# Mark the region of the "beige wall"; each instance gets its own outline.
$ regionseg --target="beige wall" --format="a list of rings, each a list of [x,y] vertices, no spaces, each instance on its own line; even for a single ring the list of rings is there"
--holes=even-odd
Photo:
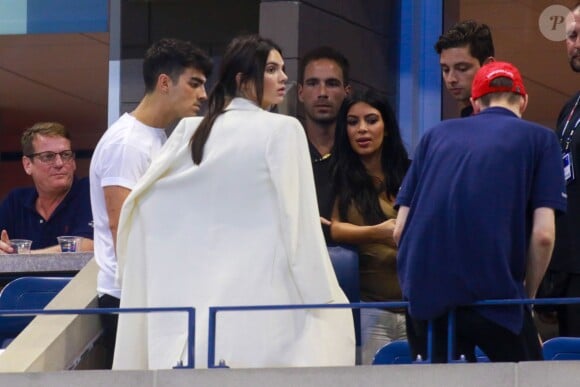
[[[12,373],[0,374],[0,383],[4,386],[19,387],[38,386],[49,387],[72,386],[95,387],[124,386],[155,387],[224,386],[265,386],[288,387],[301,386],[305,387],[318,386],[348,387],[352,386],[377,387],[387,386],[456,387],[462,386],[479,387],[543,387],[547,386],[576,387],[580,378],[580,368],[577,361],[548,362],[497,363],[465,364],[362,366],[354,367],[322,368],[238,369],[188,370],[130,371],[72,371],[37,373]]]

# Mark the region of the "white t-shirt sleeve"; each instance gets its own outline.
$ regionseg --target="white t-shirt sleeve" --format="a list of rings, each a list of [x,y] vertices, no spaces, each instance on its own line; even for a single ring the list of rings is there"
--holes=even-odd
[[[142,150],[128,144],[110,144],[105,151],[106,157],[102,158],[102,170],[101,187],[114,186],[121,186],[132,190],[137,182],[146,171],[151,162],[151,156]]]

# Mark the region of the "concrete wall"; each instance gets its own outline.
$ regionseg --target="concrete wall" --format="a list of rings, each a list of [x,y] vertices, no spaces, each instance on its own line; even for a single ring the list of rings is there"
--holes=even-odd
[[[305,52],[319,45],[330,45],[342,51],[351,63],[351,83],[356,87],[372,87],[389,96],[394,106],[397,98],[398,61],[399,1],[367,0],[363,1],[349,0],[267,1],[206,0],[191,2],[111,2],[111,63],[118,63],[119,75],[120,87],[116,95],[110,96],[110,110],[114,112],[113,116],[109,115],[109,122],[124,112],[132,110],[143,96],[143,84],[141,72],[142,58],[147,47],[154,41],[162,37],[175,37],[190,40],[206,50],[218,62],[228,42],[235,36],[242,33],[258,33],[272,39],[282,47],[289,81],[296,82],[298,77],[298,60]],[[281,112],[293,115],[302,115],[296,100],[295,86],[289,93]],[[207,81],[210,89],[216,74]],[[218,12],[226,8],[229,12]]]
[[[299,59],[308,51],[320,45],[327,45],[337,48],[348,58],[351,65],[351,84],[356,88],[366,88],[371,87],[389,96],[394,106],[396,101],[398,72],[398,41],[399,1],[367,0],[363,1],[347,0],[314,0],[292,1],[282,0],[278,1],[262,1],[260,8],[260,34],[274,40],[282,47],[289,81],[297,81]],[[299,106],[297,115],[303,115]]]
[[[191,0],[169,1],[129,1],[111,0],[110,33],[111,63],[117,63],[119,77],[111,82],[120,82],[120,86],[113,96],[109,95],[109,109],[114,112],[108,116],[110,123],[123,113],[134,109],[144,94],[144,88],[141,65],[146,49],[155,41],[162,38],[177,38],[190,41],[207,51],[212,57],[219,58],[230,40],[237,35],[258,32],[259,0]],[[207,84],[211,86],[213,78]]]
[[[0,374],[0,384],[13,387],[40,385],[44,387],[76,386],[91,387],[127,386],[144,387],[218,386],[222,387],[235,386],[265,386],[288,387],[330,386],[337,387],[366,386],[391,386],[452,387],[459,386],[482,387],[543,387],[547,386],[576,387],[580,382],[580,363],[575,361],[562,362],[496,363],[437,365],[367,366],[335,368],[310,368],[239,370],[225,369],[203,370],[127,371],[80,371],[36,373]]]

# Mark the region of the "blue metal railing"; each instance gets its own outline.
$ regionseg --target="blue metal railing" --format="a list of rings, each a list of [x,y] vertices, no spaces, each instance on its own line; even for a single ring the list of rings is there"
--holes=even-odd
[[[223,366],[222,364],[215,366],[216,319],[218,312],[245,311],[281,310],[304,309],[316,309],[369,308],[398,309],[408,307],[408,302],[401,301],[399,302],[372,302],[341,304],[313,304],[291,305],[270,305],[248,306],[232,306],[210,307],[209,312],[208,355],[208,368],[218,368]],[[535,305],[551,305],[580,304],[580,298],[542,298],[540,299],[509,299],[487,300],[477,302],[467,306],[479,307],[484,306]],[[451,310],[448,314],[448,349],[447,354],[449,363],[456,362],[454,354],[455,311]],[[433,356],[433,321],[431,320],[428,325],[427,340],[427,359],[422,359],[422,363],[430,363]]]
[[[401,301],[399,302],[375,302],[336,304],[311,304],[289,305],[268,305],[246,306],[222,306],[209,308],[209,322],[208,345],[208,368],[218,368],[222,365],[215,366],[215,351],[216,329],[216,318],[218,312],[245,311],[283,310],[308,309],[342,309],[365,308],[407,308],[408,302]]]
[[[388,302],[366,303],[331,304],[311,304],[289,305],[269,305],[247,306],[231,306],[209,307],[209,322],[208,345],[208,368],[219,368],[223,365],[215,366],[215,350],[216,328],[216,316],[218,312],[227,311],[253,311],[276,310],[316,309],[342,309],[363,308],[371,304],[373,308],[381,307],[388,308],[400,308],[407,307],[408,302]]]
[[[133,313],[146,313],[169,312],[182,312],[187,313],[187,331],[188,335],[187,354],[187,364],[179,364],[173,368],[194,368],[195,361],[194,357],[195,339],[195,308],[191,307],[154,307],[152,308],[98,308],[76,309],[22,309],[0,310],[0,316],[45,315],[83,315],[106,314]]]
[[[156,308],[99,308],[77,309],[38,309],[0,310],[0,316],[45,315],[83,315],[106,314],[133,313],[182,312],[187,313],[188,319],[187,364],[178,364],[175,368],[194,368],[195,360],[195,320],[196,312],[194,307],[158,307]],[[396,302],[373,302],[338,304],[316,304],[282,305],[229,306],[209,307],[208,355],[207,364],[208,368],[219,368],[224,366],[215,364],[216,326],[218,312],[247,311],[314,309],[342,309],[365,308],[399,309],[408,307],[408,302],[400,301]],[[480,301],[467,306],[479,307],[484,306],[535,305],[553,305],[580,304],[580,298],[545,298],[541,299],[508,299]],[[448,314],[448,362],[458,362],[454,358],[454,337],[453,333],[455,329],[455,312],[451,310]],[[427,338],[427,359],[422,359],[422,363],[430,363],[433,353],[433,322],[429,320]]]

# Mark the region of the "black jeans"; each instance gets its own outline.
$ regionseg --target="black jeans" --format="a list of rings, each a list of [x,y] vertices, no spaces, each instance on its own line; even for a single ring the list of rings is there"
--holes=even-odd
[[[580,297],[580,274],[562,271],[548,270],[543,279],[537,297],[540,298],[573,298]],[[559,330],[558,335],[563,336],[580,337],[580,304],[564,304],[560,305],[536,305],[534,309],[541,313],[557,312]]]
[[[515,334],[503,327],[485,318],[473,308],[466,307],[457,309],[456,314],[455,333],[455,360],[463,354],[468,362],[475,362],[475,346],[479,346],[492,362],[513,362],[533,360],[543,360],[542,350],[537,331],[530,312],[525,307],[523,327],[519,334]],[[428,321],[414,319],[407,313],[406,320],[408,341],[411,347],[412,356],[413,360],[420,354],[423,360],[427,359],[427,343]],[[434,319],[433,329],[433,363],[447,363],[447,314]]]
[[[99,314],[103,330],[102,342],[105,353],[105,369],[112,369],[113,358],[116,338],[118,318],[118,314]],[[98,298],[98,308],[119,308],[120,304],[120,300],[118,298],[105,294]]]
[[[563,336],[580,337],[580,304],[570,304],[566,305],[561,305],[557,308],[559,325],[559,335]],[[560,296],[569,298],[580,297],[580,274],[572,273],[567,273],[564,294]]]

